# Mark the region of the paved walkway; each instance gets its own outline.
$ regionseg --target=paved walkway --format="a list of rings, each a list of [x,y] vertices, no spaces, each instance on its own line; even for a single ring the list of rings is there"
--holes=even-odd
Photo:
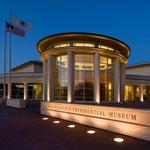
[[[0,105],[0,150],[150,150],[150,142],[145,141],[113,133],[98,129],[93,128],[75,123],[76,127],[71,129],[71,128],[66,127],[70,124],[74,124],[67,121],[62,120],[50,117],[48,117],[48,120],[42,120],[42,116],[39,112],[39,107],[29,107],[26,109],[19,109],[3,106],[5,105]],[[124,138],[124,143],[117,143],[112,140],[116,137],[120,137]],[[86,133],[86,131],[92,129],[96,131],[96,133],[91,135]],[[52,122],[56,120],[61,120],[60,124],[55,124]]]

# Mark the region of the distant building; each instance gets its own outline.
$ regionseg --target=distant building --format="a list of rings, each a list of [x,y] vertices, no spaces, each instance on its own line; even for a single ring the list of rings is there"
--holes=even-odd
[[[42,96],[42,63],[39,61],[30,61],[28,62],[23,64],[16,67],[12,69],[12,75],[11,82],[12,80],[11,97],[13,99],[21,99],[28,100],[26,99],[35,100],[41,100]],[[0,77],[0,96],[2,99],[3,95],[3,74],[1,74]],[[8,96],[8,73],[7,76],[6,92],[7,98]]]

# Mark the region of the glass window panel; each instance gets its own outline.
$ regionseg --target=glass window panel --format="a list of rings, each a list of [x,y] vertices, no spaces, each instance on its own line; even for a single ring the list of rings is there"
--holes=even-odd
[[[61,80],[61,85],[60,85],[63,89],[63,87],[67,87],[67,80]]]
[[[75,88],[80,89],[78,88],[83,88],[84,84],[83,80],[75,80]]]
[[[69,43],[64,43],[56,45],[55,44],[54,48],[67,47],[69,46]]]
[[[107,70],[106,69],[104,70],[100,70],[100,81],[102,82],[107,80]]]
[[[22,84],[14,84],[16,83],[12,84],[12,98],[17,98],[15,99],[23,98],[24,94],[24,85]]]
[[[94,56],[92,55],[84,55],[84,61],[87,62],[92,62],[93,64]]]
[[[75,56],[75,83],[74,85],[75,89],[74,87],[75,95],[75,100],[80,101],[86,101],[86,97],[91,97],[87,100],[89,101],[93,101],[94,99],[93,92],[94,94],[93,83],[93,78],[94,62],[93,64],[94,60],[93,55],[77,54]]]
[[[75,46],[84,46],[84,43],[74,43]]]
[[[60,89],[55,89],[54,94],[54,96],[59,96],[60,94]]]
[[[82,54],[83,55],[79,54],[76,54],[75,56],[75,60],[74,58],[75,62],[80,62],[84,61],[84,55]]]
[[[112,51],[114,51],[114,49],[110,47],[102,45],[101,44],[100,48]]]
[[[106,70],[107,68],[107,64],[104,64],[100,63],[100,70]]]
[[[89,43],[85,43],[84,46],[87,47],[94,47],[94,44]]]
[[[60,62],[60,58],[62,57],[57,57],[57,61]]]
[[[112,59],[108,58],[108,64],[112,65],[110,64],[112,64]]]
[[[100,56],[100,62],[106,64],[107,64],[107,57]]]
[[[112,64],[112,60],[113,59],[102,56],[100,56],[100,99],[103,101],[108,101],[112,100],[112,87],[113,77]]]
[[[54,96],[54,100],[67,100],[67,92],[68,76],[68,62],[67,62],[68,60],[67,55],[64,55],[56,57],[57,62],[56,65],[58,67],[55,67],[55,71],[53,72],[55,72],[54,85],[54,95],[59,95],[57,96],[58,97]]]
[[[85,97],[91,97],[91,99],[94,95],[93,91],[93,87],[91,88],[85,88]]]
[[[85,81],[89,81],[93,82],[93,72],[91,71],[85,71],[84,75],[85,79]]]
[[[83,97],[84,95],[83,91],[85,90],[81,88],[76,88],[75,91],[75,97]]]
[[[75,62],[75,70],[81,70],[82,71],[84,66],[84,62]]]
[[[134,87],[130,85],[129,85],[127,86],[126,87],[126,95],[125,93],[126,97],[126,100],[134,100]]]
[[[78,81],[83,80],[83,71],[75,71],[75,80],[80,80]]]
[[[67,55],[63,55],[62,57],[61,55],[61,61],[63,62],[67,61],[65,62],[69,61],[66,59],[68,59]]]
[[[82,69],[85,70],[94,70],[94,64],[90,62],[86,62],[86,64],[85,62],[83,67],[82,65]]]
[[[60,74],[60,80],[67,80],[68,79],[68,75],[67,70],[65,71],[63,70]]]

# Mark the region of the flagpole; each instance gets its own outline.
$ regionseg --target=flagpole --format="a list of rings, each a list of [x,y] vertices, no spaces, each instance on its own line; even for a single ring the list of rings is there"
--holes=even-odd
[[[9,88],[8,87],[9,90],[8,99],[11,99],[12,90],[11,92],[12,89],[10,88],[12,88],[11,83],[11,72],[12,58],[12,40],[11,42],[12,38],[11,31],[9,33],[9,86],[8,84]],[[10,26],[11,26],[11,11],[10,13]],[[12,30],[10,29],[11,27],[10,27],[9,30]]]
[[[5,40],[7,40],[6,35],[7,34],[6,29],[6,19],[5,21],[4,34],[4,76],[3,89],[3,98],[5,102],[6,100],[6,45],[7,41]]]

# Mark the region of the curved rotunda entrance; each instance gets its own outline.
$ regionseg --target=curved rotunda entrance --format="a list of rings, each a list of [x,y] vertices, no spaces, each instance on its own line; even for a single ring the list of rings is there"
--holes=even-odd
[[[127,56],[130,54],[125,50],[130,51],[130,49],[123,43],[118,43],[118,41],[115,41],[114,46],[116,43],[117,49],[113,48],[108,44],[108,46],[98,45],[94,40],[87,42],[85,36],[84,39],[81,34],[76,34],[70,37],[71,41],[64,41],[67,39],[64,37],[69,35],[65,34],[61,35],[61,39],[64,36],[61,43],[55,41],[54,44],[51,40],[45,39],[41,40],[38,44],[39,49],[42,57],[43,63],[43,100],[50,101],[68,102],[69,103],[73,102],[90,103],[96,103],[114,101],[119,102],[120,100],[124,100],[125,78],[125,65],[127,61]],[[80,41],[76,42],[76,36],[80,37]],[[59,40],[59,35],[54,35],[55,38]],[[108,38],[108,39],[111,44],[112,40]],[[90,37],[92,35],[87,35]],[[47,43],[47,49],[46,45]]]

